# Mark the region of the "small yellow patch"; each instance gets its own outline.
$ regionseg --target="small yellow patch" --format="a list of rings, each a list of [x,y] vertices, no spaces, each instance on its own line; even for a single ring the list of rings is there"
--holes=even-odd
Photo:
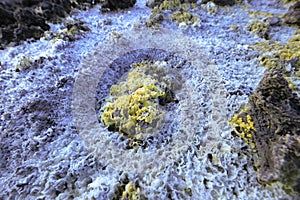
[[[240,116],[241,114],[246,112],[249,111],[250,107],[248,105],[237,114],[234,114],[233,118],[229,120],[228,124],[229,123],[234,129],[234,132],[246,142],[248,143],[252,150],[256,150],[256,146],[253,139],[253,135],[252,134],[255,129],[254,123],[252,118],[249,114],[244,117],[244,119],[241,117]]]
[[[136,200],[141,199],[140,190],[140,188],[136,188],[133,183],[134,182],[129,182],[125,187],[125,191],[123,191],[121,200]]]

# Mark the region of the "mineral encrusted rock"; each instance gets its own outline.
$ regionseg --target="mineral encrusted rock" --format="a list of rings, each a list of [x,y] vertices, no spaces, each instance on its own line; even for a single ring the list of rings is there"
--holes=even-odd
[[[294,5],[290,6],[289,10],[288,11],[284,16],[285,23],[289,24],[293,24],[298,25],[300,26],[300,2],[295,3]]]
[[[274,181],[281,181],[284,185],[285,191],[292,194],[296,193],[300,194],[300,99],[292,91],[288,86],[288,83],[282,75],[278,72],[274,71],[275,72],[267,72],[252,96],[251,97],[249,102],[251,107],[250,114],[254,120],[256,131],[254,134],[254,139],[258,152],[259,159],[257,164],[259,177],[259,180],[264,183],[270,183]]]
[[[80,0],[76,1],[72,0],[50,0],[46,1],[28,0],[14,0],[10,1],[6,0],[0,2],[0,49],[2,49],[9,44],[12,46],[17,45],[21,41],[30,38],[38,39],[43,36],[44,32],[50,29],[50,27],[47,23],[47,21],[58,22],[60,18],[64,17],[74,8],[81,8],[83,9],[87,6],[92,6],[92,5],[100,2],[100,0],[90,1],[92,0]]]

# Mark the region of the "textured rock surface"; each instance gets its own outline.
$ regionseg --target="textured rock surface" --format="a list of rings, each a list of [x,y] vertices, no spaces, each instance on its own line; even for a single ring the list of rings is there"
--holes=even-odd
[[[287,24],[292,24],[299,25],[300,27],[300,2],[298,2],[296,3],[289,8],[288,12],[284,15],[284,19]]]
[[[124,9],[132,7],[136,2],[136,0],[105,0],[107,1],[103,4],[102,9],[104,12],[107,9],[111,11],[119,9]]]
[[[60,18],[64,17],[74,8],[84,8],[100,2],[100,0],[93,1],[89,0],[71,1],[73,0],[53,0],[45,1],[23,0],[16,0],[12,1],[8,1],[0,2],[0,49],[4,48],[5,46],[9,44],[13,46],[19,43],[20,41],[31,38],[38,39],[43,36],[44,32],[50,29],[50,27],[47,23],[47,21],[58,22]]]
[[[154,7],[161,4],[164,0],[147,0],[147,1],[146,5],[151,8],[155,8]]]
[[[112,41],[122,41],[121,35],[129,37],[132,30],[139,30],[150,16],[150,9],[146,6],[146,0],[137,0],[135,6],[127,10],[105,13],[99,12],[100,4],[89,10],[73,12],[67,19],[75,22],[81,21],[91,30],[84,33],[84,37],[76,37],[72,41],[59,36],[68,28],[60,23],[51,25],[50,32],[55,35],[49,39],[42,38],[31,42],[26,41],[17,46],[0,50],[0,95],[0,199],[119,199],[129,184],[140,191],[141,195],[149,199],[292,199],[282,190],[282,184],[278,182],[265,187],[257,181],[257,175],[253,165],[253,156],[251,150],[243,140],[231,134],[232,129],[227,124],[227,120],[246,103],[263,75],[264,68],[258,66],[258,52],[251,49],[251,45],[263,39],[249,33],[245,28],[249,21],[249,11],[259,11],[268,9],[268,11],[282,14],[286,9],[276,10],[278,6],[269,1],[251,0],[257,2],[250,7],[245,6],[219,7],[214,16],[198,6],[192,12],[201,16],[200,26],[183,30],[170,20],[165,20],[162,26],[170,31],[167,40],[180,42],[180,38],[173,36],[180,33],[194,41],[202,50],[198,51],[193,48],[184,51],[178,44],[176,54],[181,56],[192,52],[199,54],[204,48],[206,53],[202,62],[212,62],[216,65],[206,65],[201,70],[217,69],[217,73],[204,73],[199,76],[195,73],[187,80],[195,86],[186,96],[204,94],[206,102],[190,104],[193,108],[211,107],[217,105],[221,109],[213,109],[206,112],[196,112],[205,125],[199,125],[199,121],[192,119],[197,129],[190,141],[178,140],[188,147],[174,160],[168,157],[170,162],[161,170],[154,168],[142,168],[143,173],[135,173],[131,167],[126,173],[116,162],[110,166],[104,165],[114,154],[107,148],[108,144],[120,149],[110,140],[106,142],[96,137],[93,141],[101,144],[108,159],[104,159],[88,150],[75,126],[71,108],[72,94],[78,73],[82,68],[83,63],[94,60],[102,62],[91,62],[95,68],[105,60],[109,61],[106,66],[108,79],[117,75],[108,69],[109,63],[124,60],[113,56],[117,52],[135,48],[136,40],[132,38],[129,46],[122,42],[124,49],[113,45]],[[282,24],[277,30],[271,29],[271,38],[284,43],[296,28]],[[131,157],[127,160],[122,157],[125,166],[128,162],[137,162],[139,166],[150,165],[143,160],[150,158],[140,151],[132,154],[140,159],[135,160]],[[160,30],[152,30],[159,40],[159,49],[166,49],[169,45],[159,36]],[[149,42],[145,37],[138,37],[144,42],[138,42],[138,49],[146,48]],[[215,91],[215,95],[226,96],[225,100],[209,99]],[[95,71],[86,70],[86,75],[92,75]],[[208,82],[200,77],[210,77]],[[169,153],[177,149],[171,146]],[[25,66],[16,70],[20,63]],[[192,109],[185,109],[184,112],[189,113]],[[107,136],[117,140],[112,134]],[[224,90],[216,92],[218,87]],[[72,22],[70,26],[78,26]],[[187,47],[184,41],[181,45]],[[166,164],[164,159],[160,163]],[[112,47],[107,49],[107,44]]]
[[[259,169],[259,178],[262,182],[269,183],[275,181],[282,181],[285,185],[287,191],[291,193],[292,189],[300,194],[300,100],[297,95],[292,93],[292,90],[288,87],[288,83],[279,72],[268,72],[262,80],[250,99],[251,112],[255,125],[256,131],[254,135],[254,139],[258,151],[259,159],[258,167]]]

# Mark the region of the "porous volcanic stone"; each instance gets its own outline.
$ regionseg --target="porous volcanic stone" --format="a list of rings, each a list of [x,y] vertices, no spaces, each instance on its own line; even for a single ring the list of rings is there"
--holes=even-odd
[[[9,44],[13,46],[18,44],[21,41],[29,38],[33,38],[38,39],[43,36],[44,32],[50,29],[50,27],[45,21],[57,22],[63,17],[64,17],[74,8],[84,8],[100,2],[100,0],[80,0],[76,1],[72,0],[49,0],[45,1],[33,0],[5,0],[0,2],[0,49],[2,49]]]
[[[275,181],[280,181],[284,184],[285,190],[289,193],[296,193],[300,194],[300,100],[297,95],[293,93],[284,77],[277,71],[267,72],[252,96],[251,95],[249,103],[251,107],[250,114],[253,118],[255,125],[256,131],[254,134],[254,140],[258,151],[259,159],[258,163],[257,163],[259,171],[259,180],[264,183],[269,183]]]

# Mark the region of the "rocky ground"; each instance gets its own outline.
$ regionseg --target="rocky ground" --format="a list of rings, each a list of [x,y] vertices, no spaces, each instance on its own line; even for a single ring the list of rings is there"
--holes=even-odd
[[[106,1],[26,1],[17,0],[0,2],[0,85],[1,91],[0,146],[0,199],[206,199],[296,199],[299,195],[300,139],[299,66],[299,2],[286,0],[210,1],[148,1],[144,0]],[[123,134],[107,129],[97,114],[100,106],[94,95],[109,96],[109,89],[130,71],[130,64],[146,60],[164,61],[172,73],[161,73],[169,80],[176,80],[183,89],[173,92],[179,103],[168,115],[166,133],[161,139],[151,138],[150,146],[144,147],[140,141],[126,138]]]

